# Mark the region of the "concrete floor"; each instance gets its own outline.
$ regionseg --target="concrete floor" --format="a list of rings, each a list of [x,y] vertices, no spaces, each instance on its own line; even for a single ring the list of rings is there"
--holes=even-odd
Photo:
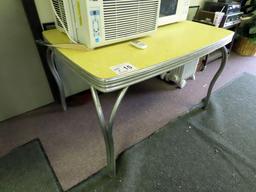
[[[35,138],[40,138],[51,163],[64,190],[68,189],[98,171],[106,165],[105,149],[103,140],[98,123],[93,103],[89,96],[87,103],[74,107],[69,107],[68,112],[62,112],[60,106],[56,104],[52,104],[48,106],[9,120],[0,123],[0,156],[4,155],[14,148],[27,142]],[[195,81],[189,81],[187,85],[184,89],[178,89],[156,78],[144,82],[131,87],[123,101],[119,110],[114,127],[114,136],[116,149],[116,153],[118,153],[147,137],[169,122],[187,111],[194,105],[200,102],[205,95],[210,81],[218,66],[219,62],[215,62],[209,64],[206,70],[197,74]],[[256,57],[241,57],[233,53],[229,59],[227,66],[215,87],[217,89],[226,83],[246,72],[256,75]],[[105,94],[100,96],[106,114],[109,113],[113,104],[116,94]]]

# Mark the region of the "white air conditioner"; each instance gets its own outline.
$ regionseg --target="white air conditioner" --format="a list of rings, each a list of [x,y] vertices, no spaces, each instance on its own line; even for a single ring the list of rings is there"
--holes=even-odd
[[[160,2],[159,0],[51,0],[56,18],[56,25],[57,29],[67,32],[72,40],[84,44],[89,48],[94,48],[102,46],[143,36],[150,34],[156,30],[159,12]]]

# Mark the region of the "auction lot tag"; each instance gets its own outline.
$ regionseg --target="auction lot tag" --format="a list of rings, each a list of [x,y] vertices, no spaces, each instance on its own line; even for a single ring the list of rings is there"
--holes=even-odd
[[[117,74],[120,75],[131,72],[132,71],[136,70],[136,67],[129,63],[125,63],[121,64],[114,66],[111,67],[111,70]]]

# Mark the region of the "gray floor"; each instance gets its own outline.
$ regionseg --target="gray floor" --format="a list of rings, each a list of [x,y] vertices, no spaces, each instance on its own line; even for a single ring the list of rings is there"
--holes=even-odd
[[[73,188],[70,192],[179,192],[251,192],[256,191],[255,175],[256,171],[256,144],[255,140],[256,134],[256,105],[255,101],[256,89],[256,76],[245,73],[242,76],[229,83],[213,94],[207,110],[198,109],[168,124],[158,132],[123,153],[117,161],[118,169],[116,177],[112,179],[105,175],[101,172],[88,180]]]
[[[25,143],[37,137],[40,138],[51,163],[64,189],[67,189],[78,183],[105,166],[106,161],[104,144],[98,124],[94,107],[92,101],[88,100],[86,104],[75,107],[70,107],[66,113],[62,112],[57,104],[53,104],[44,108],[34,111],[13,119],[0,123],[0,156],[4,155],[17,146]],[[122,104],[116,120],[114,131],[114,135],[117,151],[119,153],[128,147],[148,136],[160,128],[173,119],[185,112],[192,106],[198,103],[205,96],[209,82],[218,65],[217,61],[216,63],[211,63],[203,73],[198,73],[196,81],[189,81],[187,86],[181,90],[173,87],[157,79],[152,79],[132,87],[130,89]],[[232,54],[228,64],[221,78],[217,83],[215,88],[218,88],[233,79],[245,72],[256,74],[256,57],[247,58]],[[114,101],[115,94],[107,94],[100,97],[105,110],[109,112]],[[142,120],[147,118],[147,121]]]

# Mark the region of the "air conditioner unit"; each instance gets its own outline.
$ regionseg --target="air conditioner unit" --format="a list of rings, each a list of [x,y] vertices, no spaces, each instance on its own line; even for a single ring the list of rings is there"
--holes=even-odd
[[[89,48],[94,48],[135,38],[148,35],[156,30],[159,13],[160,1],[158,0],[51,0],[56,18],[56,25],[57,29],[67,32],[71,39],[85,45]]]

